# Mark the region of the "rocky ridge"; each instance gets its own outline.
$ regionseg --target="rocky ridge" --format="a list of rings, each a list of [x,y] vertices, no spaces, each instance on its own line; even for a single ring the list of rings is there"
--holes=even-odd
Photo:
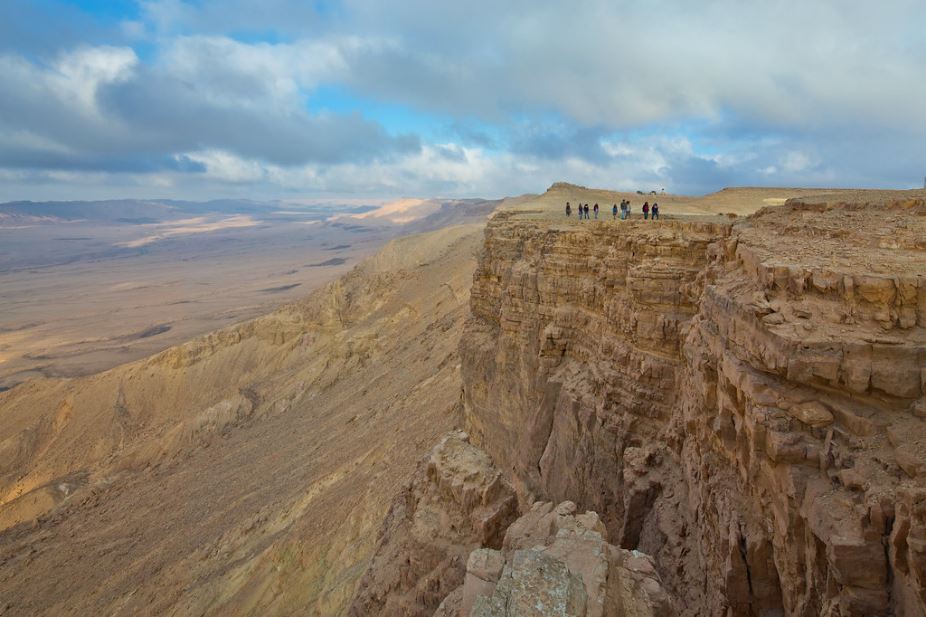
[[[446,436],[419,465],[411,481],[394,502],[382,528],[373,560],[360,584],[349,614],[358,616],[375,614],[417,616],[431,615],[446,595],[463,582],[468,551],[481,547],[500,547],[505,530],[517,515],[517,496],[484,452],[470,444],[466,433],[455,432]]]

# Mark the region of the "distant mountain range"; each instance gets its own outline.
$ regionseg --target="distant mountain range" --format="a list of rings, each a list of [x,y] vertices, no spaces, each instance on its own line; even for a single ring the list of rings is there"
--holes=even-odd
[[[336,217],[364,227],[407,226],[413,231],[424,231],[452,224],[468,222],[485,217],[498,205],[499,200],[467,199],[441,199],[415,200],[421,207],[412,209],[411,215],[403,217],[381,216],[379,212],[388,211],[390,205],[316,204],[304,205],[281,201],[266,201],[223,199],[200,202],[172,200],[148,200],[122,199],[101,201],[61,201],[49,202],[15,201],[0,204],[0,227],[62,223],[91,223],[111,225],[153,224],[194,217],[213,216],[248,215],[264,221],[309,220],[324,220]]]
[[[375,209],[375,205],[295,205],[287,202],[222,199],[203,202],[168,200],[149,200],[123,199],[121,200],[41,202],[19,201],[0,204],[0,225],[80,221],[119,224],[147,224],[194,216],[249,214],[260,218],[315,215],[319,219],[334,213],[360,213]]]

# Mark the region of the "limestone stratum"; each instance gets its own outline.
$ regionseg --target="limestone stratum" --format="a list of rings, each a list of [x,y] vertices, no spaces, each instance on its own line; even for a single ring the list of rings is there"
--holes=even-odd
[[[797,189],[729,189],[700,198],[659,194],[662,221],[639,219],[640,196],[556,183],[547,192],[504,200],[485,223],[452,226],[395,240],[347,274],[295,303],[108,371],[69,379],[32,379],[0,393],[0,615],[339,615],[538,616],[923,616],[926,612],[926,191],[848,191]],[[604,217],[581,222],[563,212],[565,201],[604,204]],[[612,220],[609,207],[625,198],[635,203],[631,221]]]

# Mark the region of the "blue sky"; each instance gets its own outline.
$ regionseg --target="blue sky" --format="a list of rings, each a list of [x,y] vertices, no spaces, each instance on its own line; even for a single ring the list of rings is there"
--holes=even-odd
[[[336,0],[2,0],[0,12],[0,199],[79,199],[122,197],[338,199],[383,199],[399,196],[499,196],[540,191],[557,179],[602,187],[705,193],[728,185],[917,187],[926,173],[926,44],[918,1],[890,0],[878,4],[850,1],[744,3],[732,0],[631,2],[614,0],[473,2]]]

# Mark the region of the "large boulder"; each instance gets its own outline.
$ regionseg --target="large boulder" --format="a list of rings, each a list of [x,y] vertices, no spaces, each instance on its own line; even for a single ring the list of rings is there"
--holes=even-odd
[[[576,514],[576,505],[566,501],[556,506],[547,502],[538,503],[509,527],[501,550],[481,549],[472,552],[469,557],[464,584],[447,597],[435,615],[442,617],[548,617],[553,616],[586,617],[654,617],[673,614],[672,604],[662,588],[651,558],[639,552],[621,549],[608,543],[606,530],[595,513]]]
[[[466,433],[456,431],[446,436],[419,465],[414,477],[395,501],[382,527],[374,556],[361,582],[349,612],[351,616],[381,615],[430,616],[449,592],[463,583],[467,557],[472,550],[482,547],[501,548],[504,532],[517,515],[517,500],[514,492],[485,453],[470,444]]]

